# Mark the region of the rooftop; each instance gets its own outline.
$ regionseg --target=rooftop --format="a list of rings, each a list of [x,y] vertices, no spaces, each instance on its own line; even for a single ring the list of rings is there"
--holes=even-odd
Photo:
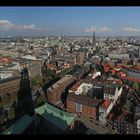
[[[48,90],[52,90],[57,88],[61,85],[65,83],[67,81],[73,78],[75,78],[71,75],[66,75],[66,76],[62,78],[57,82],[53,84],[49,89],[48,87]]]
[[[127,80],[135,82],[140,83],[140,79],[132,77],[126,76],[122,76],[122,78]]]
[[[21,118],[19,119],[21,120],[19,120],[14,124],[2,133],[2,134],[6,135],[11,134],[20,134],[30,125],[33,120],[34,119],[29,116],[30,115],[25,115]]]
[[[35,112],[40,115],[53,124],[59,128],[63,130],[66,130],[69,125],[74,121],[76,117],[67,112],[61,110],[47,103],[44,104],[44,105],[35,109]]]
[[[102,105],[103,108],[107,109],[111,103],[111,101],[109,100],[105,100]]]
[[[0,80],[0,84],[1,84],[15,80],[20,79],[20,77],[16,76],[18,77],[10,77],[3,79]]]
[[[102,100],[100,99],[94,99],[90,97],[88,97],[84,95],[77,95],[74,93],[69,93],[67,100],[68,99],[78,103],[90,106],[95,107],[99,106],[101,104]]]

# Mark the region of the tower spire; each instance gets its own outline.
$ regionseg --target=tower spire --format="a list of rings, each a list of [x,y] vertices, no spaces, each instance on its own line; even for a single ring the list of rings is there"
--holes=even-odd
[[[93,32],[92,43],[92,47],[95,47],[96,46],[96,42],[95,33],[95,29]]]

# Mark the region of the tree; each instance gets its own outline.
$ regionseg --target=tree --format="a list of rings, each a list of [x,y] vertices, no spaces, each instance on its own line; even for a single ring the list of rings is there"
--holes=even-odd
[[[8,112],[8,119],[11,120],[15,118],[15,112],[14,108],[10,108],[10,110]]]
[[[139,88],[138,83],[134,82],[132,86],[132,87],[137,93],[139,90]]]

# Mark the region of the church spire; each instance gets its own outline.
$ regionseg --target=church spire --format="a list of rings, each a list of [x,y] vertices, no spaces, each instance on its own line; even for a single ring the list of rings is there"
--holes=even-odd
[[[92,42],[92,47],[94,48],[96,45],[96,41],[95,34],[95,30],[93,31]]]

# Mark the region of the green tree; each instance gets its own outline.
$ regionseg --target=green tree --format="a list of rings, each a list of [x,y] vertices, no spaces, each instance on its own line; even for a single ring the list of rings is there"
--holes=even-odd
[[[132,86],[132,87],[137,93],[139,91],[139,87],[138,83],[134,82]]]

